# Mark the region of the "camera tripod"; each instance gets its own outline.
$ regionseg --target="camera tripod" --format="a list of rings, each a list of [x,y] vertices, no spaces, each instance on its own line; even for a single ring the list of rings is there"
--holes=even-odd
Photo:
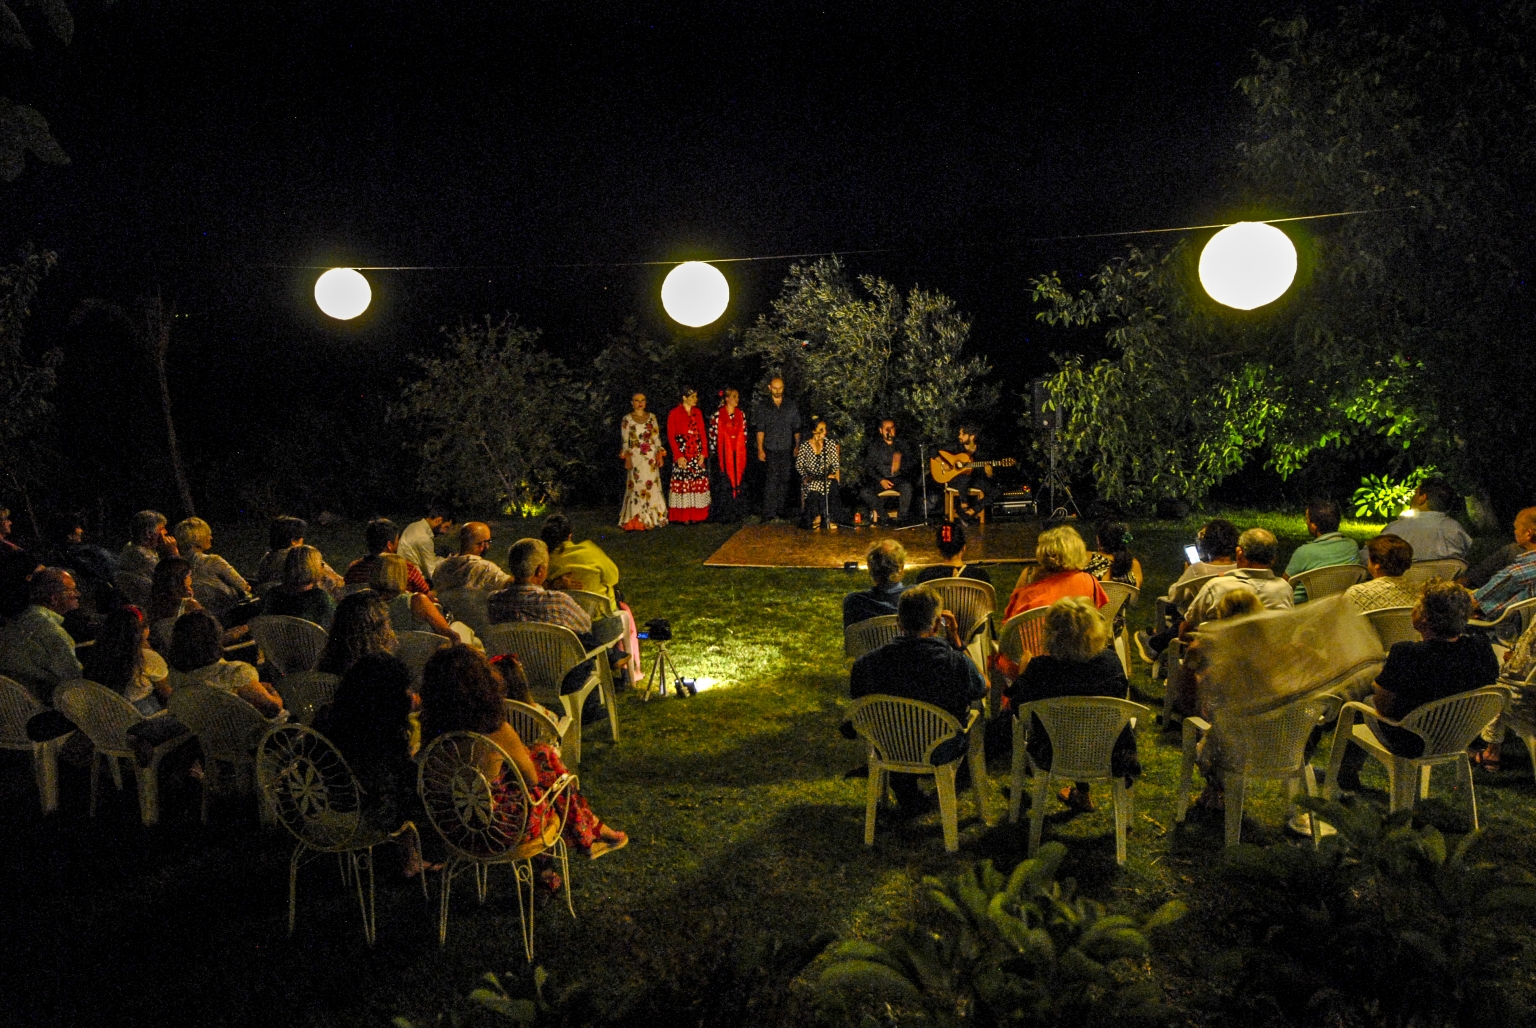
[[[681,678],[675,664],[670,655],[665,641],[653,641],[656,650],[651,668],[646,677],[641,692],[642,701],[648,701],[654,694],[665,698],[667,694],[667,681],[669,670],[674,680],[674,689],[680,693],[682,689]]]

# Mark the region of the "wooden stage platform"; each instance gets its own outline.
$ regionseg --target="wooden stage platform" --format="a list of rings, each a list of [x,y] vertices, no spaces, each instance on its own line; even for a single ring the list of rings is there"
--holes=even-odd
[[[842,528],[836,532],[804,530],[786,522],[743,526],[704,562],[706,566],[738,567],[841,568],[850,560],[863,565],[864,554],[875,539],[896,538],[906,550],[909,568],[942,562],[934,542],[936,526],[918,526],[902,531],[884,527]],[[1032,561],[1040,526],[1034,521],[995,522],[985,526],[968,525],[966,559],[970,563],[988,564]]]

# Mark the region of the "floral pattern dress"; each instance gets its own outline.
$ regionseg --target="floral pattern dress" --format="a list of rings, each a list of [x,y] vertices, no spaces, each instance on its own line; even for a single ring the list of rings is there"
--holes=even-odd
[[[529,813],[523,837],[524,842],[542,837],[550,818],[558,818],[562,808],[569,804],[562,833],[566,845],[580,855],[587,855],[593,845],[601,839],[602,823],[575,788],[568,789],[552,802],[544,798],[547,791],[567,770],[553,747],[547,743],[537,742],[526,747],[538,773],[538,782],[528,783],[528,794],[533,802],[533,808]],[[500,820],[514,820],[520,816],[523,794],[516,782],[517,769],[507,767],[493,785],[492,800]]]
[[[661,484],[661,467],[663,440],[658,421],[654,415],[647,413],[639,423],[631,413],[621,420],[621,454],[629,459],[625,497],[618,524],[625,530],[645,530],[659,527],[667,523],[667,511]]]

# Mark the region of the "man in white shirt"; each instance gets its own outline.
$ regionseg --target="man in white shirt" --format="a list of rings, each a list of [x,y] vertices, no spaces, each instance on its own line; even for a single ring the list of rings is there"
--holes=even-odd
[[[459,553],[441,562],[433,576],[434,588],[440,592],[463,588],[492,592],[505,588],[511,581],[511,576],[484,555],[491,549],[492,533],[487,523],[467,522],[461,528],[459,534]]]
[[[51,703],[53,691],[59,685],[82,676],[82,666],[75,654],[74,641],[63,626],[64,616],[79,607],[79,593],[73,578],[68,572],[57,568],[43,568],[32,575],[29,586],[31,604],[19,615],[0,628],[0,673],[24,685],[44,704]]]
[[[1430,478],[1423,483],[1410,501],[1410,509],[1402,517],[1386,526],[1382,534],[1397,535],[1412,547],[1414,562],[1455,558],[1466,562],[1473,542],[1470,536],[1449,513],[1457,499],[1456,493],[1443,478]],[[1366,554],[1362,550],[1358,559],[1361,564],[1366,564]]]
[[[417,567],[429,581],[442,560],[435,553],[435,536],[445,534],[453,529],[455,522],[452,516],[439,509],[432,509],[426,517],[408,525],[400,535],[397,552],[409,562]]]
[[[1201,623],[1214,617],[1222,599],[1234,590],[1246,590],[1256,594],[1265,608],[1271,610],[1291,609],[1293,605],[1293,590],[1288,582],[1274,573],[1272,568],[1278,554],[1278,541],[1273,534],[1263,528],[1251,528],[1240,536],[1236,552],[1236,567],[1233,571],[1207,581],[1185,612],[1182,630],[1187,633]]]

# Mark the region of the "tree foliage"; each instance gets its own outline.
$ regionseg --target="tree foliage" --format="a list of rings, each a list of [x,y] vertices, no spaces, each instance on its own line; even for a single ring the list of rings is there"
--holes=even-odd
[[[792,267],[772,310],[742,334],[736,355],[760,357],[767,375],[782,374],[791,393],[798,397],[802,414],[826,416],[832,435],[842,441],[844,465],[851,469],[879,418],[894,417],[908,442],[951,441],[960,418],[989,408],[996,401],[996,391],[982,380],[991,370],[985,358],[964,353],[971,326],[947,295],[914,287],[905,296],[892,284],[869,274],[850,280],[840,259],[834,257]]]
[[[9,488],[25,495],[28,486],[38,481],[48,456],[41,444],[41,434],[54,408],[49,398],[56,383],[56,370],[62,359],[62,351],[53,348],[33,358],[23,346],[24,326],[43,278],[53,269],[57,259],[52,252],[24,249],[16,263],[0,267],[0,475]]]
[[[518,510],[536,507],[559,499],[563,475],[583,459],[593,408],[591,388],[571,375],[564,363],[538,346],[540,332],[520,326],[510,315],[441,329],[442,342],[430,355],[412,357],[420,370],[419,378],[404,384],[401,401],[391,409],[391,417],[405,421],[416,437],[414,447],[420,460],[419,485],[424,492],[469,505]]]
[[[10,182],[21,176],[28,153],[44,164],[60,165],[70,163],[67,155],[51,134],[46,119],[35,109],[0,95],[0,181]],[[39,23],[48,36],[66,47],[73,39],[74,21],[68,5],[62,0],[0,0],[0,49],[31,51],[35,44],[17,10],[28,12],[30,21]]]

